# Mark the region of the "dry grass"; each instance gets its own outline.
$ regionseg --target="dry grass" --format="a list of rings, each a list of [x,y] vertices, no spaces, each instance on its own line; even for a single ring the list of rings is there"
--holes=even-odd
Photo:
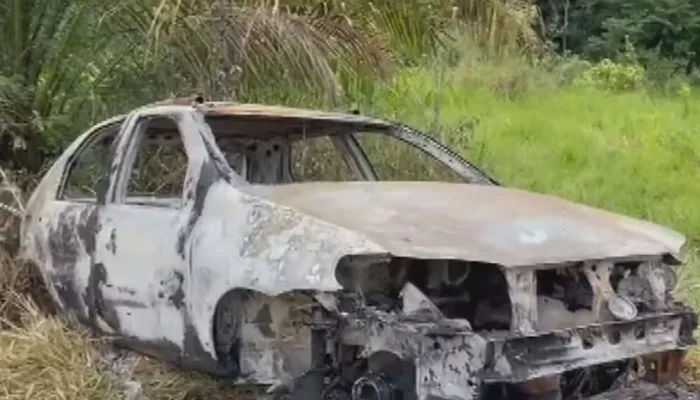
[[[21,192],[10,177],[4,170],[0,169],[0,327],[6,327],[8,323],[19,323],[25,305],[18,293],[31,294],[38,294],[37,288],[43,287],[39,275],[29,267],[15,262],[10,249],[16,247],[17,233],[19,229],[19,219],[24,210]]]
[[[677,295],[685,301],[696,310],[700,310],[700,250],[696,249],[687,254],[686,261],[686,265],[679,275],[679,283],[677,289]],[[682,379],[689,384],[695,387],[700,387],[700,345],[696,345],[686,354],[682,374]],[[700,337],[698,337],[698,331],[696,331],[696,337],[700,343]]]
[[[700,347],[695,346],[687,353],[684,362],[682,373],[682,377],[685,382],[695,387],[700,387]]]
[[[143,383],[144,396],[150,400],[172,400],[177,399],[200,400],[222,400],[226,399],[247,400],[255,400],[262,392],[259,388],[235,387],[198,373],[187,373],[173,370],[170,366],[156,360],[144,357],[139,357],[134,370],[134,375],[137,380]]]
[[[43,283],[38,273],[27,265],[23,265],[15,261],[5,248],[0,247],[0,327],[5,328],[12,324],[21,324],[22,316],[26,310],[24,302],[33,297],[39,299],[44,298],[42,293]]]
[[[15,294],[14,302],[18,303],[23,309],[21,324],[12,324],[13,326],[0,332],[0,398],[5,399],[26,399],[30,398],[45,399],[109,399],[118,398],[114,382],[99,371],[99,355],[95,341],[91,339],[81,330],[68,328],[59,318],[46,316],[30,301]]]
[[[99,342],[90,338],[82,329],[71,329],[60,317],[48,315],[45,307],[39,307],[35,299],[49,306],[42,281],[35,269],[15,261],[7,248],[7,243],[0,243],[0,355],[0,399],[107,399],[118,398],[115,383],[99,370],[100,360],[98,349]]]

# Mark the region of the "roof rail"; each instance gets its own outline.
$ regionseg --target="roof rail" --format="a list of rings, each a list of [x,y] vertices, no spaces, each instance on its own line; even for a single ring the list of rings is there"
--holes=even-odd
[[[199,94],[189,96],[185,97],[173,97],[163,100],[148,104],[148,106],[175,105],[192,105],[203,104],[205,101],[203,95]]]

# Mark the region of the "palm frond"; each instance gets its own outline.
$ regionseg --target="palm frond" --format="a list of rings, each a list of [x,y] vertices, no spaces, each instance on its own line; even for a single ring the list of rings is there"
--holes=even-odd
[[[166,51],[171,62],[170,68],[180,69],[175,75],[184,75],[194,80],[197,89],[223,96],[249,89],[274,86],[295,87],[301,90],[315,90],[334,96],[339,94],[338,74],[367,74],[378,76],[385,74],[388,68],[386,53],[362,32],[346,22],[323,15],[311,15],[292,12],[287,8],[281,9],[273,5],[265,4],[253,6],[234,1],[218,1],[194,8],[192,3],[178,9],[181,14],[174,20],[155,24],[159,33],[152,37],[158,40],[153,47]]]
[[[457,0],[454,4],[457,16],[468,25],[473,37],[483,46],[492,52],[501,53],[517,51],[535,46],[540,43],[534,27],[534,23],[538,17],[539,9],[531,0]]]

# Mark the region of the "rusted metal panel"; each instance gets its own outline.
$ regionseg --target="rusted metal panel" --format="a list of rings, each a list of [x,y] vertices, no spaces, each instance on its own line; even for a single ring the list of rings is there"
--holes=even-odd
[[[289,107],[284,106],[216,101],[201,101],[201,97],[196,95],[187,97],[170,99],[150,104],[142,108],[148,110],[156,109],[165,110],[165,106],[174,109],[188,107],[196,109],[206,116],[233,117],[254,117],[272,120],[279,119],[316,121],[340,122],[389,128],[392,124],[384,120],[356,114]]]
[[[278,106],[263,105],[259,104],[224,103],[208,105],[205,103],[198,108],[206,115],[215,116],[242,116],[257,117],[273,119],[322,120],[334,122],[343,122],[388,127],[392,125],[385,121],[365,116],[346,113],[333,112]]]
[[[683,351],[673,350],[671,351],[648,355],[643,357],[643,361],[646,380],[659,384],[668,384],[677,381],[680,376],[683,363],[684,353]]]
[[[682,390],[672,387],[643,382],[636,382],[636,384],[630,385],[588,398],[587,400],[682,400],[695,400],[700,398],[700,395],[695,394],[688,390]]]
[[[494,263],[507,267],[555,264],[576,261],[623,258],[633,256],[654,256],[660,254],[678,254],[685,240],[683,236],[665,228],[560,199],[555,197],[502,187],[426,182],[326,182],[322,183],[302,183],[271,187],[251,187],[249,192],[263,196],[278,204],[289,206],[304,213],[364,234],[393,254],[412,257],[461,259]]]
[[[483,379],[492,382],[508,381],[519,382],[535,378],[556,375],[573,369],[600,364],[612,361],[638,357],[650,352],[662,352],[680,348],[678,338],[680,334],[682,317],[676,315],[670,319],[654,318],[627,323],[592,324],[587,327],[560,330],[528,337],[505,339],[494,338],[488,343],[495,349],[491,367],[483,373]],[[638,325],[644,328],[646,333],[642,339],[635,336],[635,329]],[[613,337],[613,331],[618,333]]]

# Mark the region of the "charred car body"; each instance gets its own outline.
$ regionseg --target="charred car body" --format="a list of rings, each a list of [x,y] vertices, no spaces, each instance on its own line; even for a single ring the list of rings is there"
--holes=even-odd
[[[650,380],[672,380],[684,349],[691,345],[696,315],[671,297],[685,237],[662,227],[551,197],[503,187],[435,140],[408,127],[359,115],[241,104],[199,102],[189,105],[154,105],[102,122],[77,138],[49,170],[30,199],[21,230],[23,256],[40,267],[53,299],[72,316],[132,349],[239,383],[270,385],[273,396],[295,399],[496,399],[517,392],[530,398],[560,398],[593,370],[617,379],[634,359],[644,361]]]

